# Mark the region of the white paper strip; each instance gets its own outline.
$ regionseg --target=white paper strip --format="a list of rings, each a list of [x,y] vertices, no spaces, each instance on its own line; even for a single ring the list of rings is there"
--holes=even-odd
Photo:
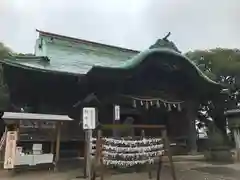
[[[115,166],[130,167],[136,165],[151,164],[155,163],[154,162],[154,160],[152,159],[143,160],[131,161],[127,161],[113,160],[103,159],[103,163],[106,165],[111,165]]]
[[[156,143],[159,143],[163,141],[162,138],[156,138],[150,139],[144,138],[141,140],[126,140],[122,139],[106,138],[102,138],[101,140],[105,141],[108,145],[109,143],[113,144],[117,144],[130,145],[128,146],[133,145],[142,145],[140,144],[144,145]],[[96,138],[92,138],[92,141],[96,141]]]

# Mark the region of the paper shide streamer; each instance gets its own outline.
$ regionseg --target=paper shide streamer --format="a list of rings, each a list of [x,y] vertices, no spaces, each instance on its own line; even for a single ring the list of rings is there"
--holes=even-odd
[[[150,105],[151,107],[156,106],[157,108],[161,108],[160,107],[162,103],[164,107],[167,108],[167,111],[172,111],[173,108],[179,110],[177,111],[181,111],[182,110],[181,105],[183,102],[184,101],[178,102],[174,102],[166,101],[162,99],[158,98],[154,99],[155,98],[151,99],[141,98],[129,97],[133,99],[133,107],[137,109],[138,101],[141,107],[142,106],[146,108],[147,109],[149,109]]]

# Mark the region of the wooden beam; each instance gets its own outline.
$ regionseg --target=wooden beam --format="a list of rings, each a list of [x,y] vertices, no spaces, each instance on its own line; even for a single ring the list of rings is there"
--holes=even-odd
[[[132,128],[140,128],[155,129],[163,129],[167,128],[163,125],[151,125],[143,124],[140,124],[136,125],[131,125]],[[129,125],[125,124],[103,124],[101,127],[104,129],[114,129],[114,128],[116,129],[129,128]]]

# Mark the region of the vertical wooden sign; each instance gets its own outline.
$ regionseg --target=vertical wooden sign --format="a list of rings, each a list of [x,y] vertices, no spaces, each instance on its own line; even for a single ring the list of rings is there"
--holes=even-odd
[[[116,121],[120,120],[120,106],[118,105],[114,105],[114,120]]]
[[[91,167],[92,161],[92,141],[91,143],[92,137],[92,130],[96,128],[96,120],[97,116],[96,109],[91,107],[86,107],[84,108],[83,109],[83,129],[85,130],[86,144],[86,151],[87,151],[85,155],[86,161],[86,173],[88,177],[89,180],[91,180],[92,171]]]
[[[17,131],[8,131],[7,134],[6,143],[5,152],[4,165],[4,169],[12,169],[14,168],[16,153],[17,134]]]
[[[96,110],[95,108],[87,107],[85,108],[83,108],[83,128],[84,130],[88,130],[92,129],[91,130],[96,128],[96,116],[97,118]]]

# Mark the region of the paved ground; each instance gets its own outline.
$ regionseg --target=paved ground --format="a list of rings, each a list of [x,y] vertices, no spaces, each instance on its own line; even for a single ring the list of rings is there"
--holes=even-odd
[[[240,180],[240,164],[212,164],[204,162],[200,157],[195,156],[193,157],[190,156],[186,157],[179,157],[175,158],[175,163],[177,176],[178,180]],[[8,173],[4,171],[0,171],[0,179],[3,180],[34,180],[32,179],[39,180],[83,180],[80,178],[75,178],[81,174],[82,170],[78,169],[74,169],[68,170],[68,168],[61,168],[59,173],[48,171],[39,171],[23,172],[19,174],[12,176]],[[111,176],[107,175],[105,179],[108,180],[144,180],[148,179],[147,173],[132,173],[128,174],[113,175]],[[170,171],[168,163],[166,162],[163,167],[161,174],[161,180],[171,180]],[[157,178],[152,178],[155,179]]]

